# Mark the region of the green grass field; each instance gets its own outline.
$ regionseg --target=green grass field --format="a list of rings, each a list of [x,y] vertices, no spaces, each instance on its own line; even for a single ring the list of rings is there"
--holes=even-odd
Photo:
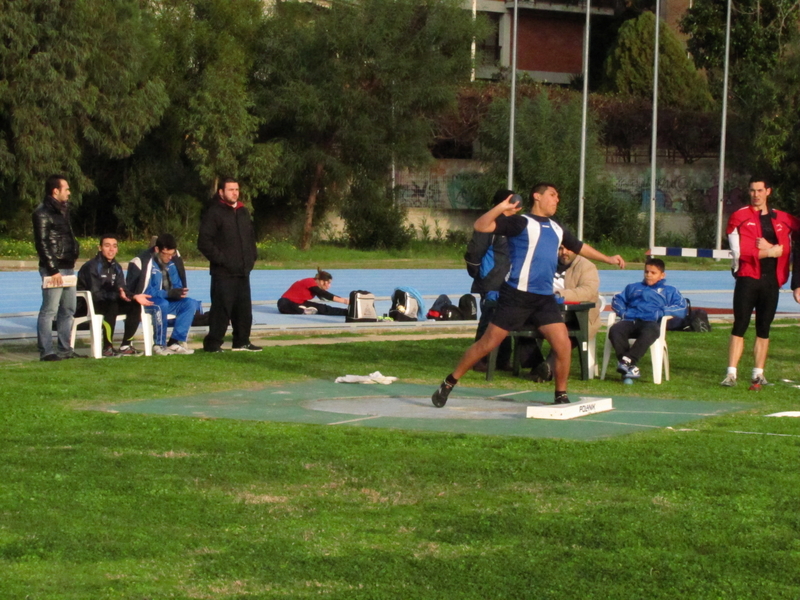
[[[730,399],[754,403],[752,411],[693,422],[683,430],[653,430],[594,443],[109,413],[81,410],[92,405],[315,379],[376,370],[434,388],[453,365],[469,340],[457,339],[266,348],[262,353],[43,363],[14,361],[12,349],[0,346],[2,433],[0,442],[0,599],[312,598],[367,599],[448,598],[665,598],[800,598],[800,418],[765,418],[772,412],[800,409],[800,390],[782,383],[757,392],[718,387],[724,371],[728,329],[719,325],[709,334],[670,334],[672,381],[655,387],[645,360],[642,381],[624,393],[715,402]],[[797,377],[797,327],[775,328],[767,377],[773,379]],[[616,376],[610,381],[571,382],[572,393],[615,394],[623,388]],[[500,373],[491,387],[529,389],[533,384]],[[469,374],[462,383],[472,387],[486,385],[481,375]],[[741,373],[750,372],[747,356]]]

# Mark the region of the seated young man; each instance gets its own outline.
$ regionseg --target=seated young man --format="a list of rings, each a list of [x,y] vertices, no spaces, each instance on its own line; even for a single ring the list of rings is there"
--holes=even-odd
[[[329,306],[325,304],[309,301],[315,297],[343,304],[349,305],[349,299],[333,295],[329,290],[332,284],[332,275],[325,271],[321,271],[318,267],[316,275],[312,278],[303,279],[293,283],[290,287],[277,302],[277,308],[281,314],[313,314],[347,316],[347,309]]]
[[[193,354],[194,351],[186,347],[186,341],[196,311],[200,303],[188,297],[187,279],[183,261],[177,254],[175,238],[170,234],[160,234],[157,239],[154,247],[134,258],[129,265],[127,281],[128,289],[134,290],[135,294],[144,294],[151,302],[145,309],[153,317],[154,337],[154,353],[158,355],[181,354]],[[175,321],[171,337],[167,341],[167,318],[170,314],[175,315]]]
[[[118,252],[118,237],[114,234],[106,234],[100,237],[99,251],[96,256],[85,263],[80,269],[78,275],[78,289],[90,291],[95,312],[104,316],[102,356],[106,357],[129,356],[138,356],[142,353],[133,347],[132,341],[140,322],[140,305],[138,300],[147,300],[140,296],[136,297],[128,292],[122,268],[115,258]],[[121,345],[115,351],[112,340],[118,314],[125,314],[124,332]],[[81,316],[86,314],[85,307]]]
[[[643,281],[627,285],[624,291],[614,296],[612,303],[612,308],[621,320],[614,324],[609,331],[608,337],[615,351],[618,361],[617,371],[626,379],[636,379],[640,377],[640,371],[637,364],[649,348],[659,338],[661,318],[665,316],[682,319],[686,317],[687,309],[686,301],[677,289],[666,282],[665,264],[662,259],[650,258],[645,261]],[[633,345],[629,344],[629,339],[635,339]]]

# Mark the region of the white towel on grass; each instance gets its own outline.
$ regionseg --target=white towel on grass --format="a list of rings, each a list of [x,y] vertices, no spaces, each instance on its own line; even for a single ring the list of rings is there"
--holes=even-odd
[[[397,380],[397,377],[385,376],[378,371],[377,371],[365,376],[357,375],[348,375],[337,377],[335,381],[337,383],[353,383],[374,384],[376,383],[388,385]]]

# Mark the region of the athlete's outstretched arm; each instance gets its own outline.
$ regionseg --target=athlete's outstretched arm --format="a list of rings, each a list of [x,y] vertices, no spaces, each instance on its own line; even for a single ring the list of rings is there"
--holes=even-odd
[[[579,254],[591,260],[594,260],[600,262],[604,262],[608,264],[617,265],[621,268],[625,269],[625,264],[624,260],[620,255],[616,255],[609,257],[593,248],[588,244],[584,243],[582,248]]]

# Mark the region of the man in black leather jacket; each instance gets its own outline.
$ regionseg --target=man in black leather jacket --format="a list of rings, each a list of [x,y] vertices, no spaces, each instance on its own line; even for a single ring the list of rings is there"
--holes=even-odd
[[[250,343],[250,335],[252,323],[252,308],[249,276],[257,257],[255,236],[249,212],[239,200],[239,183],[233,179],[224,179],[219,183],[217,195],[202,219],[198,240],[198,249],[210,261],[211,290],[211,305],[209,321],[209,331],[203,342],[204,351],[219,352],[230,321],[233,336],[232,345],[233,351],[260,351],[261,348]]]
[[[43,279],[43,302],[38,316],[37,329],[38,350],[42,361],[57,361],[67,358],[83,357],[74,352],[70,342],[74,314],[76,306],[76,284],[64,286],[64,276],[75,276],[74,266],[79,254],[79,245],[70,225],[68,201],[71,193],[68,182],[63,175],[51,175],[45,183],[45,199],[35,210],[32,216],[35,246],[39,257],[39,272]],[[55,317],[57,325],[57,352],[53,350],[52,323]],[[49,287],[44,287],[46,276],[49,282]]]

